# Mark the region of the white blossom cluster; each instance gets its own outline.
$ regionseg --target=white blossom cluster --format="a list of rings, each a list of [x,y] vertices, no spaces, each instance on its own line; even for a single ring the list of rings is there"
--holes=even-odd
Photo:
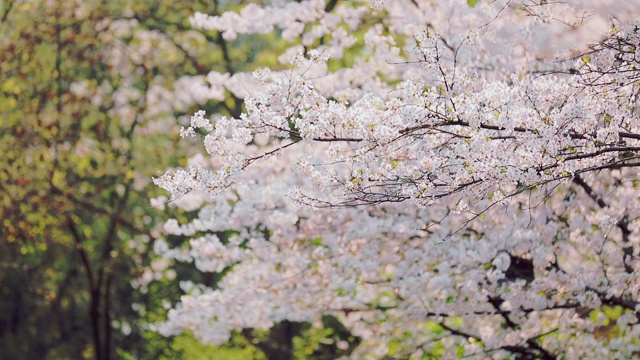
[[[171,171],[153,181],[178,200],[187,195],[197,199],[210,196],[196,219],[187,224],[167,222],[165,232],[191,238],[187,247],[161,250],[166,257],[194,263],[201,272],[227,272],[215,290],[199,287],[185,295],[158,330],[167,335],[190,329],[202,341],[220,344],[229,339],[231,331],[247,328],[267,329],[282,320],[314,322],[327,313],[335,316],[362,342],[351,356],[373,358],[391,355],[416,358],[436,353],[449,357],[631,358],[640,354],[639,334],[640,289],[638,180],[640,124],[637,107],[640,45],[640,26],[598,2],[438,1],[402,1],[340,2],[327,13],[323,1],[304,1],[265,8],[249,5],[239,12],[217,16],[195,15],[193,25],[223,32],[226,37],[282,29],[284,38],[293,42],[289,58],[292,70],[255,72],[255,85],[244,98],[245,112],[237,119],[195,113],[182,136],[204,134],[205,155],[192,159],[190,169]],[[301,51],[295,40],[327,38],[322,47]],[[349,51],[356,57],[337,71],[329,70]],[[591,42],[594,29],[601,29],[599,42]],[[235,235],[223,240],[217,234],[233,230]],[[610,308],[620,312],[613,318],[606,315]]]

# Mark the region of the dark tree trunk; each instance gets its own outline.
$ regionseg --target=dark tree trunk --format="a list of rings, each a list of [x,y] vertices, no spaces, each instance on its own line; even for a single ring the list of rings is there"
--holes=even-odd
[[[89,314],[93,334],[93,338],[95,355],[96,360],[103,360],[101,343],[100,316],[99,305],[100,307],[100,298],[99,289],[91,289],[91,298]]]

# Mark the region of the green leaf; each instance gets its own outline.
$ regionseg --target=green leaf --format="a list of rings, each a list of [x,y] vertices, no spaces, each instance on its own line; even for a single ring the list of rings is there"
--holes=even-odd
[[[434,335],[438,335],[444,332],[445,330],[441,325],[436,322],[429,322],[425,324],[425,327]]]
[[[388,355],[392,355],[396,354],[398,349],[400,345],[400,342],[397,340],[392,340],[389,342],[389,346]]]
[[[609,306],[605,306],[601,309],[607,317],[608,318],[613,320],[617,320],[622,314],[624,309],[620,306],[615,306],[613,307]]]
[[[479,0],[467,0],[467,5],[468,3],[469,7],[473,8],[477,4]]]

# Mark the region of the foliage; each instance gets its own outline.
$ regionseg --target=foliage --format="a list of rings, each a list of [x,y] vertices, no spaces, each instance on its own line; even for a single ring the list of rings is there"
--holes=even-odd
[[[253,359],[257,360],[264,359],[264,355],[257,349],[250,344],[241,336],[235,336],[230,342],[231,346],[220,346],[204,345],[200,343],[193,337],[187,334],[182,334],[175,339],[172,346],[181,353],[180,358],[198,360],[238,360]],[[176,357],[166,357],[167,360],[173,359]]]

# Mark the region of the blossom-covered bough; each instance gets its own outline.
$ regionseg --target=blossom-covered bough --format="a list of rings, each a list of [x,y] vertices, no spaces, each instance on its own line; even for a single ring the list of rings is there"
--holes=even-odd
[[[154,181],[172,194],[170,205],[192,207],[207,199],[196,219],[183,225],[172,219],[165,226],[166,233],[191,237],[188,247],[170,249],[160,240],[156,250],[168,258],[194,262],[200,271],[226,273],[215,289],[192,284],[185,287],[187,293],[159,329],[167,335],[190,329],[203,342],[224,343],[233,330],[269,328],[280,321],[318,322],[322,315],[333,315],[362,341],[350,356],[509,358],[628,358],[639,355],[640,267],[639,201],[640,129],[640,23],[632,18],[633,1],[616,10],[596,1],[374,1],[367,3],[316,0],[256,6],[218,16],[194,15],[192,25],[219,32],[226,38],[278,30],[293,45],[280,58],[293,66],[284,70],[258,70],[252,76],[211,74],[213,88],[225,89],[244,99],[245,113],[234,119],[197,112],[182,136],[203,136],[206,153],[192,158],[188,169],[168,172]]]

